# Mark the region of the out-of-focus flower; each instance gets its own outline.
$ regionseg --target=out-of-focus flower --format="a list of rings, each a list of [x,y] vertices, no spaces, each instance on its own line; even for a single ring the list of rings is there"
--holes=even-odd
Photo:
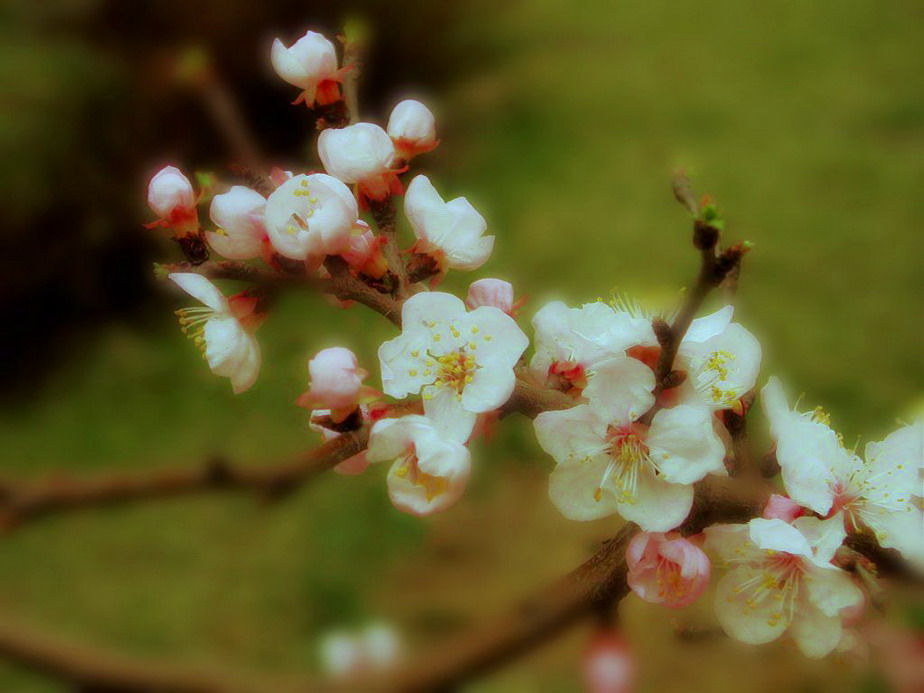
[[[790,524],[796,518],[804,515],[804,509],[797,503],[791,499],[785,496],[772,493],[762,514],[765,519],[779,519]]]
[[[463,494],[469,478],[471,467],[469,451],[463,443],[464,439],[457,437],[458,429],[438,427],[426,416],[410,415],[395,419],[381,419],[371,429],[367,457],[370,462],[393,461],[387,479],[389,495],[396,509],[417,516],[424,516],[443,511],[452,506]]]
[[[865,461],[844,447],[839,436],[828,426],[828,417],[819,409],[804,414],[790,409],[781,385],[775,377],[761,390],[761,399],[777,444],[776,455],[787,491],[793,500],[823,516],[828,516],[843,512],[847,530],[859,531],[866,527],[873,531],[880,545],[897,550],[918,567],[924,566],[924,514],[915,499],[922,495],[921,473],[924,468],[924,420],[902,427],[880,442],[870,442],[865,449]]]
[[[357,184],[360,197],[380,202],[392,194],[400,194],[402,190],[395,171],[391,169],[395,156],[393,141],[380,126],[368,123],[357,123],[340,129],[329,128],[322,131],[318,139],[318,152],[327,173],[345,183]]]
[[[294,103],[306,102],[308,106],[329,104],[340,99],[339,83],[342,79],[343,71],[339,70],[335,47],[325,36],[309,30],[305,35],[288,48],[278,38],[274,40],[271,52],[271,61],[278,75],[287,82],[303,90]]]
[[[561,512],[571,520],[593,520],[616,513],[639,524],[646,531],[665,532],[678,526],[688,516],[693,500],[692,484],[708,474],[723,472],[724,447],[714,432],[711,411],[703,407],[683,405],[657,411],[649,427],[635,421],[653,405],[654,376],[651,370],[636,360],[622,356],[598,364],[596,376],[584,391],[590,402],[567,410],[545,412],[536,417],[534,424],[540,446],[558,462],[550,478],[550,497]]]
[[[482,266],[490,256],[494,243],[494,236],[484,236],[487,226],[485,220],[463,196],[445,203],[426,176],[418,175],[413,179],[408,187],[405,200],[405,211],[418,242],[414,246],[415,252],[432,256],[441,269],[475,270]]]
[[[386,241],[385,236],[376,236],[363,221],[358,221],[350,237],[348,248],[340,253],[352,269],[371,278],[379,279],[388,271],[388,264],[383,252],[383,247]]]
[[[838,516],[823,521],[812,517],[799,517],[790,524],[778,519],[753,519],[748,524],[718,525],[706,529],[706,547],[716,552],[730,571],[717,584],[715,609],[723,629],[733,638],[752,644],[762,644],[776,639],[788,631],[802,652],[809,658],[820,658],[831,652],[840,642],[843,630],[842,613],[863,600],[863,595],[848,573],[832,565],[831,560],[845,537],[842,517]]]
[[[152,211],[158,215],[158,219],[147,227],[162,226],[173,228],[178,237],[195,234],[198,230],[198,215],[196,207],[196,196],[189,180],[179,169],[173,166],[166,166],[153,176],[148,187],[148,204]]]
[[[266,229],[271,243],[276,251],[285,257],[296,260],[304,260],[319,264],[326,255],[338,254],[348,249],[352,230],[357,222],[358,212],[356,201],[349,189],[340,180],[324,174],[297,175],[282,184],[268,198],[265,210]]]
[[[219,228],[214,232],[207,232],[206,236],[210,246],[221,255],[231,260],[247,260],[261,256],[264,252],[268,239],[264,222],[265,198],[255,191],[243,186],[234,186],[225,193],[216,195],[212,200],[210,208],[210,219]]]
[[[634,659],[626,641],[612,630],[600,629],[592,638],[581,659],[581,678],[588,693],[629,693],[633,688],[636,669]]]
[[[494,306],[512,317],[516,317],[518,310],[522,304],[523,300],[515,301],[513,287],[510,283],[500,279],[490,278],[485,278],[473,282],[469,288],[465,303],[470,311],[482,306]]]
[[[686,606],[697,600],[708,587],[712,565],[707,556],[696,544],[678,534],[668,535],[657,533],[640,532],[633,537],[627,548],[626,556],[628,567],[627,581],[631,589],[643,600],[672,608]]]
[[[508,400],[515,386],[514,367],[528,344],[528,340],[514,320],[497,308],[487,305],[466,313],[464,302],[453,295],[439,292],[421,292],[408,299],[402,307],[402,335],[381,345],[379,352],[384,392],[398,398],[422,391],[424,411],[437,425],[451,430],[453,439],[465,441],[473,429],[477,415],[498,408]]]
[[[370,388],[362,385],[362,381],[368,376],[368,371],[359,367],[356,357],[350,350],[342,347],[331,347],[320,351],[315,357],[309,360],[308,367],[310,379],[310,389],[297,400],[300,406],[331,409],[333,421],[338,422],[353,413],[362,401],[372,399],[381,394]]]
[[[417,155],[431,151],[438,145],[435,132],[435,121],[432,112],[421,102],[414,100],[404,100],[396,105],[390,115],[387,126],[387,133],[393,140],[398,157],[404,161],[408,161]]]
[[[368,626],[355,635],[345,631],[336,631],[329,634],[321,641],[320,651],[322,666],[330,675],[341,678],[371,674],[388,669],[398,662],[402,654],[402,646],[400,638],[395,629],[386,624],[377,623]]]
[[[255,313],[256,300],[242,295],[234,296],[229,300],[206,278],[194,273],[172,273],[167,276],[187,293],[203,303],[203,307],[181,309],[177,311],[183,331],[202,351],[213,373],[230,379],[234,393],[240,393],[250,388],[256,380],[261,364],[261,351],[253,334],[262,317]]]

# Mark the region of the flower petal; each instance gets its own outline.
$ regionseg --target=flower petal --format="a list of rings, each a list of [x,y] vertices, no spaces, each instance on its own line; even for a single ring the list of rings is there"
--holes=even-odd
[[[203,276],[195,273],[171,273],[167,277],[176,284],[188,294],[216,312],[228,313],[228,301],[221,292],[213,283]]]
[[[721,441],[715,433],[712,423],[712,411],[701,406],[679,405],[668,409],[662,409],[655,416],[645,442],[649,447],[651,457],[663,474],[665,479],[673,483],[689,484],[699,480],[707,474],[723,470],[725,449]]]

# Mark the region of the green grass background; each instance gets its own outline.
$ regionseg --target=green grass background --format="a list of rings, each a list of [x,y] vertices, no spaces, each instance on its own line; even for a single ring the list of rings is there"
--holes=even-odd
[[[877,440],[920,407],[922,391],[922,218],[924,214],[924,91],[920,77],[922,6],[913,2],[584,2],[529,1],[473,7],[454,40],[497,54],[488,67],[434,98],[443,145],[421,163],[447,198],[465,194],[483,211],[498,239],[492,261],[475,275],[451,277],[446,286],[462,291],[477,276],[503,276],[530,297],[522,323],[550,296],[581,303],[616,290],[664,299],[674,297],[696,272],[687,219],[669,193],[671,169],[686,166],[698,190],[714,194],[728,221],[727,237],[756,243],[742,273],[738,317],[760,338],[766,350],[764,376],[777,372],[808,403],[823,403],[848,439]],[[456,510],[435,520],[415,521],[389,508],[381,469],[353,479],[331,475],[282,503],[265,507],[246,497],[216,496],[81,513],[47,520],[3,537],[0,546],[0,610],[69,636],[135,653],[269,669],[312,669],[319,633],[381,617],[396,621],[413,644],[452,632],[571,567],[617,524],[574,525],[551,511],[543,488],[548,467],[523,421],[507,427],[489,449],[479,444],[474,487]],[[217,451],[257,465],[315,444],[303,411],[292,404],[305,385],[307,357],[326,345],[354,347],[375,374],[374,349],[392,330],[361,309],[338,312],[312,296],[293,296],[282,303],[259,332],[265,360],[259,383],[236,399],[179,334],[169,310],[184,301],[173,292],[162,307],[129,325],[108,327],[33,399],[3,412],[3,475],[29,477],[60,469],[78,473],[191,465]],[[666,616],[630,603],[626,628],[639,634],[644,690],[737,690],[734,675],[680,656],[665,672]],[[824,691],[847,675],[837,664],[803,665],[788,650],[770,647],[761,655],[723,643],[695,661],[765,666],[765,684]],[[576,691],[572,662],[580,639],[572,639],[473,689],[480,691]],[[0,664],[0,690],[59,691],[52,682]],[[692,614],[707,621],[708,608]]]

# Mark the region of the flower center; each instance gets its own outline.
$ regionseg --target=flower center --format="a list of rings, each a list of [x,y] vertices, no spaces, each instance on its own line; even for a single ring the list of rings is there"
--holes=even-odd
[[[415,452],[410,452],[404,459],[400,467],[396,470],[395,474],[399,477],[406,478],[415,486],[423,489],[428,502],[448,491],[448,481],[443,477],[430,475],[420,470],[417,458]]]
[[[715,350],[707,357],[697,378],[697,389],[717,404],[732,406],[740,398],[740,393],[733,388],[726,387],[729,374],[729,363],[736,358],[734,354],[725,350]]]
[[[474,355],[461,348],[447,354],[435,358],[438,365],[437,377],[435,382],[436,386],[444,386],[452,388],[460,399],[465,386],[472,381],[477,365]]]
[[[607,435],[608,443],[608,450],[611,460],[605,470],[600,482],[594,493],[594,498],[598,503],[601,499],[604,486],[611,481],[619,490],[619,501],[634,504],[636,500],[639,475],[647,465],[655,466],[649,455],[649,450],[643,441],[648,428],[640,424],[630,424],[623,426],[610,428]]]
[[[178,321],[181,327],[181,331],[205,354],[206,344],[204,336],[204,328],[206,323],[215,315],[216,311],[208,307],[192,307],[175,310],[175,314],[180,317]]]
[[[658,590],[658,595],[661,600],[671,602],[676,602],[685,597],[688,591],[688,586],[686,581],[682,578],[680,566],[676,563],[667,559],[659,555],[656,571],[656,582]]]
[[[763,558],[756,566],[756,571],[746,580],[732,588],[732,594],[728,598],[728,602],[734,602],[737,594],[744,597],[743,613],[748,614],[754,611],[768,598],[778,603],[767,619],[767,625],[775,628],[781,621],[792,622],[802,579],[802,558],[790,554],[767,549],[763,551]]]
[[[549,366],[547,374],[553,385],[559,389],[573,396],[579,396],[588,383],[585,367],[580,363],[572,361],[556,361]]]
[[[300,180],[300,187],[293,190],[292,194],[297,199],[296,204],[298,209],[291,214],[290,221],[286,228],[287,234],[294,235],[300,231],[308,229],[308,221],[314,214],[318,206],[318,200],[312,193],[307,179]]]

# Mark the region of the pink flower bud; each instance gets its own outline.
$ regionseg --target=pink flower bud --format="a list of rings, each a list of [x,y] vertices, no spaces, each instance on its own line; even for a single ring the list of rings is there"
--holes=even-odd
[[[471,283],[465,302],[470,311],[482,306],[495,306],[507,314],[511,314],[515,311],[513,286],[508,282],[493,278],[484,278]]]
[[[688,605],[696,601],[708,587],[711,570],[711,564],[705,553],[691,541],[676,534],[668,535],[657,533],[640,532],[630,541],[626,555],[628,570],[627,581],[632,590],[645,601],[661,604],[672,609]]]
[[[159,225],[172,227],[180,234],[194,233],[198,228],[196,197],[191,183],[180,170],[172,166],[166,166],[153,176],[148,186],[148,205],[159,218]]]
[[[394,142],[400,159],[408,160],[417,155],[434,149],[438,143],[435,134],[435,123],[433,114],[424,104],[415,100],[405,100],[396,105],[389,118],[387,129],[388,134]]]
[[[383,252],[383,248],[386,241],[385,236],[375,236],[364,222],[358,221],[349,242],[349,248],[341,254],[351,268],[360,273],[372,278],[379,279],[384,275],[388,268],[388,264]]]
[[[363,369],[359,368],[355,355],[348,349],[341,347],[332,347],[320,351],[308,364],[311,382],[309,395],[313,400],[333,410],[353,408],[357,405],[363,388],[362,381],[369,374]]]
[[[206,234],[209,243],[215,251],[226,258],[234,260],[245,260],[258,257],[262,254],[267,237],[264,222],[265,198],[255,191],[243,186],[233,186],[230,190],[213,198],[210,208],[210,218],[219,229],[215,232],[210,232]]]
[[[296,102],[304,101],[309,105],[330,103],[339,99],[339,90],[337,84],[341,78],[338,69],[335,47],[328,39],[319,33],[309,31],[288,49],[277,37],[272,44],[271,59],[274,69],[281,78],[294,86],[301,88],[303,92]]]
[[[318,152],[327,173],[345,183],[357,183],[361,194],[366,199],[382,200],[400,190],[400,184],[394,171],[390,168],[395,157],[395,149],[392,140],[381,127],[368,123],[358,123],[341,129],[329,128],[322,131],[318,139]]]
[[[608,630],[600,630],[592,639],[582,657],[581,666],[582,679],[588,693],[628,693],[632,688],[635,677],[635,666],[633,658],[625,640],[616,633]]]
[[[785,496],[777,494],[772,494],[763,512],[763,518],[768,519],[779,519],[789,523],[804,514],[804,509],[796,502]]]

